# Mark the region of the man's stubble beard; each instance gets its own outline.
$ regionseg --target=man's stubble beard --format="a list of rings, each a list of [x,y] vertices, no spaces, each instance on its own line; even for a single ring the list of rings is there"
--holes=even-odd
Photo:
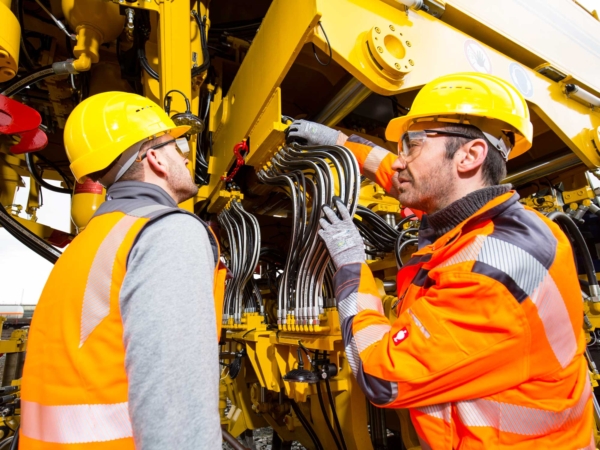
[[[451,166],[449,161],[445,159],[434,167],[430,168],[428,175],[423,177],[417,184],[408,169],[400,172],[404,178],[410,178],[410,184],[408,189],[399,188],[399,194],[398,199],[402,206],[416,209],[431,214],[443,208],[449,204],[455,188],[451,173]]]
[[[183,165],[178,164],[170,158],[169,164],[172,170],[170,171],[169,182],[171,190],[177,198],[177,204],[181,203],[195,196],[199,190],[198,186],[195,184],[187,168]]]

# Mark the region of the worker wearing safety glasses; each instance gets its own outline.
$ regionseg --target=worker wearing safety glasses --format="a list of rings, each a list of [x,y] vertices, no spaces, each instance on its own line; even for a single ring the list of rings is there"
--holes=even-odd
[[[417,250],[398,273],[397,319],[392,322],[384,315],[380,295],[366,260],[363,241],[344,204],[336,203],[337,212],[325,207],[320,233],[337,268],[334,283],[347,360],[363,392],[376,407],[408,408],[423,449],[480,449],[519,448],[594,449],[592,389],[584,356],[583,305],[570,243],[558,226],[537,212],[519,203],[519,195],[508,185],[499,184],[506,174],[505,161],[529,150],[533,133],[526,101],[512,85],[497,77],[476,73],[460,73],[437,78],[422,87],[407,115],[390,121],[385,138],[399,143],[396,155],[367,140],[303,120],[293,122],[287,132],[287,140],[310,145],[345,145],[354,153],[364,176],[380,185],[403,206],[423,211]]]
[[[190,126],[177,126],[157,104],[141,96],[122,92],[96,94],[80,103],[69,116],[65,129],[65,145],[73,173],[79,184],[89,178],[107,187],[107,199],[57,262],[45,286],[34,315],[28,341],[28,356],[24,367],[21,402],[22,414],[20,449],[64,448],[91,449],[213,449],[222,446],[218,405],[219,373],[217,335],[220,322],[215,311],[221,311],[226,270],[220,263],[218,243],[208,226],[195,216],[176,206],[199,191],[188,170],[186,133]]]

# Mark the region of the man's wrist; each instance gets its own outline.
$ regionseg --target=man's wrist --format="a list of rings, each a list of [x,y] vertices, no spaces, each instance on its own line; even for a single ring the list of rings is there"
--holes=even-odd
[[[347,140],[348,138],[348,136],[344,134],[344,133],[340,131],[337,138],[335,145],[339,145],[343,146]]]

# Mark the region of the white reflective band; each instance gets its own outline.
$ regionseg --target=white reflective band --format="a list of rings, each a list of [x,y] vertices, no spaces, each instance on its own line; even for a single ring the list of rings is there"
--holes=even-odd
[[[367,156],[363,164],[363,172],[367,178],[374,180],[375,175],[380,165],[383,160],[390,152],[380,147],[373,147]]]
[[[565,428],[573,427],[581,418],[591,394],[591,386],[587,383],[578,402],[573,406],[557,412],[483,399],[456,402],[456,406],[459,417],[463,424],[470,427],[491,427],[500,431],[529,436],[539,436]]]
[[[451,403],[441,403],[443,404],[432,405],[416,408],[416,410],[422,413],[435,418],[440,419],[447,423],[451,423]]]
[[[46,406],[33,402],[21,400],[22,410],[21,430],[24,436],[41,441],[50,443],[67,444],[102,442],[133,437],[127,402],[115,404],[74,405],[56,406]]]
[[[359,353],[361,353],[367,348],[371,345],[375,343],[380,341],[384,335],[390,331],[391,327],[389,324],[374,324],[360,330],[354,334],[354,337]]]

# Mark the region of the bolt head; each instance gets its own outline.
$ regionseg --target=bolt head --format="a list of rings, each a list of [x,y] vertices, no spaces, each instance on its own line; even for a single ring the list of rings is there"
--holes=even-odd
[[[395,27],[394,26],[390,24],[389,27],[391,31],[395,31]]]
[[[381,31],[379,27],[375,27],[376,34],[377,32],[379,34]]]
[[[401,68],[400,64],[399,63],[395,63],[395,65],[396,69],[400,70]]]
[[[380,46],[378,46],[377,49],[379,53],[383,53],[383,48]]]
[[[414,66],[414,61],[412,59],[408,59],[410,60],[408,61],[411,66]]]
[[[411,47],[411,42],[410,41],[406,41],[406,45],[409,47]]]

